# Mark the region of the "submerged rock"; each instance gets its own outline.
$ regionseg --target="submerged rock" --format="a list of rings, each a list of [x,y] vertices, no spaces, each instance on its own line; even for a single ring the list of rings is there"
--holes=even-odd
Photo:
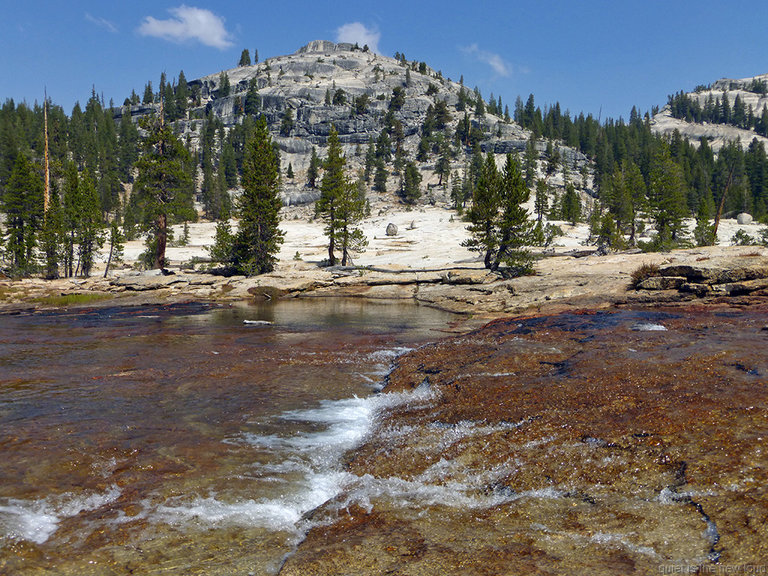
[[[348,487],[338,498],[313,513],[315,526],[281,570],[281,575],[406,574],[653,574],[665,565],[708,567],[757,564],[768,554],[768,527],[760,520],[768,515],[768,491],[760,479],[768,458],[764,453],[764,409],[768,404],[768,392],[760,375],[768,373],[764,331],[754,329],[768,324],[768,306],[747,309],[598,311],[496,321],[475,332],[420,348],[398,359],[386,392],[407,392],[428,387],[433,401],[399,405],[380,418],[378,428],[350,458]],[[634,328],[643,325],[669,328],[663,334]]]

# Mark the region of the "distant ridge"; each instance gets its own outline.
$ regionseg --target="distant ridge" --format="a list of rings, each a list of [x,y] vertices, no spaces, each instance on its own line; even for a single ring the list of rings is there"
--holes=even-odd
[[[684,137],[696,143],[702,138],[706,138],[711,148],[716,152],[726,143],[739,140],[743,147],[747,147],[754,138],[768,146],[768,138],[758,133],[755,129],[735,125],[731,122],[723,123],[707,122],[675,117],[671,106],[669,102],[652,118],[652,128],[655,133],[671,136],[676,130]],[[682,94],[703,109],[707,105],[707,101],[721,101],[727,97],[730,109],[734,107],[737,97],[747,113],[751,107],[754,117],[760,117],[764,107],[768,107],[768,93],[759,91],[755,87],[764,87],[768,82],[768,73],[740,79],[721,78],[709,86],[701,86],[692,92]]]

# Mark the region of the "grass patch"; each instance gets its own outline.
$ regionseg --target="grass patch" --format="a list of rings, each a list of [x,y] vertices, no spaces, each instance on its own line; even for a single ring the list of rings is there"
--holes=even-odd
[[[631,287],[636,289],[641,282],[646,279],[652,277],[660,276],[660,269],[659,265],[650,263],[644,263],[631,273]]]
[[[58,307],[63,307],[75,305],[81,305],[111,299],[113,295],[95,292],[87,292],[85,293],[77,293],[54,295],[50,295],[37,298],[33,301],[44,305]]]
[[[16,289],[6,286],[0,286],[0,300],[4,300],[8,299],[18,292]]]

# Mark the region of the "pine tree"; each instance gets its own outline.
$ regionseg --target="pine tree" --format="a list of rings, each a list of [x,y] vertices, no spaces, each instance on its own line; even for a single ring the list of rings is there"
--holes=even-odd
[[[522,206],[528,201],[530,192],[528,186],[522,176],[519,165],[513,158],[511,154],[507,154],[506,161],[499,184],[499,214],[496,234],[499,244],[491,269],[496,271],[501,263],[506,264],[515,275],[528,274],[532,272],[533,257],[526,247],[534,243],[533,224],[529,219],[528,211]]]
[[[537,169],[538,151],[536,145],[537,140],[535,134],[532,132],[527,142],[526,146],[524,159],[525,161],[525,181],[528,186],[533,186],[537,173]]]
[[[333,95],[332,104],[335,106],[341,106],[346,104],[347,98],[346,94],[344,90],[340,88],[335,90]]]
[[[35,254],[40,226],[42,222],[43,196],[43,184],[42,177],[23,153],[19,153],[2,197],[2,210],[6,216],[6,232],[8,236],[6,243],[6,251],[10,258],[12,272],[16,275],[27,275],[35,271],[37,264]]]
[[[458,171],[454,171],[452,178],[452,186],[450,195],[453,207],[455,209],[461,214],[463,211],[465,201],[463,188],[462,184],[463,184],[462,180],[459,176]]]
[[[142,102],[144,104],[152,104],[154,101],[154,95],[151,81],[148,81],[145,87]]]
[[[743,102],[740,95],[737,92],[734,102],[731,117],[731,123],[736,126],[742,128],[748,128],[746,121],[747,119],[747,114],[746,107]]]
[[[548,209],[548,189],[546,180],[542,179],[538,179],[536,183],[534,203],[534,209],[537,216],[537,222],[542,222],[544,214],[546,214]]]
[[[342,252],[341,266],[346,266],[351,263],[351,252],[363,251],[368,242],[361,229],[356,226],[365,217],[366,205],[365,195],[358,192],[359,186],[343,176],[343,185],[337,198],[335,216],[337,221],[335,227],[336,244]]]
[[[562,219],[568,221],[573,227],[581,220],[582,212],[581,202],[578,194],[575,189],[573,183],[568,182],[566,185],[566,189],[562,199],[561,210]]]
[[[383,158],[379,157],[375,163],[374,185],[373,187],[377,192],[386,193],[387,189],[388,172]]]
[[[319,176],[319,171],[321,167],[321,161],[317,155],[316,148],[313,146],[310,160],[307,172],[307,186],[313,189],[317,188],[317,179]]]
[[[257,82],[253,81],[249,83],[249,87],[245,99],[244,111],[246,115],[252,116],[258,114],[260,107],[260,97],[258,91],[258,87]]]
[[[176,119],[184,118],[186,114],[190,92],[183,70],[181,70],[179,74],[177,85],[175,91],[175,99]]]
[[[435,166],[435,173],[439,176],[438,186],[442,186],[444,181],[447,181],[451,169],[450,156],[449,158],[450,151],[448,145],[443,138],[440,148],[440,155]]]
[[[488,152],[472,196],[472,204],[466,214],[470,224],[467,228],[470,234],[470,238],[464,241],[462,245],[483,255],[485,267],[491,269],[499,244],[498,231],[496,226],[499,208],[499,197],[500,179],[493,154]]]
[[[230,80],[226,72],[220,72],[219,79],[218,98],[225,98],[229,96],[231,92],[231,85]]]
[[[227,189],[236,188],[238,184],[238,171],[236,155],[231,138],[225,138],[222,143],[221,152],[221,156],[219,162],[219,169],[224,175]]]
[[[363,115],[367,113],[369,108],[370,103],[370,99],[367,94],[363,94],[363,95],[353,98],[353,110],[355,114],[359,115]]]
[[[684,178],[680,166],[673,161],[670,155],[669,147],[664,143],[660,143],[658,148],[651,160],[648,193],[650,202],[651,216],[655,224],[657,233],[656,242],[660,248],[678,244],[686,232],[683,220],[687,215],[687,207]]]
[[[406,164],[404,172],[400,191],[400,195],[406,204],[414,204],[421,195],[420,185],[422,177],[417,166],[411,161]]]
[[[554,146],[551,139],[547,141],[547,145],[545,154],[547,161],[545,170],[548,177],[556,173],[559,164],[561,159],[559,149]]]
[[[456,110],[462,112],[466,110],[466,106],[469,98],[465,89],[463,85],[459,89],[458,100],[456,106]]]
[[[381,131],[377,140],[375,154],[376,152],[376,157],[382,159],[386,163],[391,161],[391,151],[392,143],[388,131],[384,129]]]
[[[160,95],[163,103],[163,110],[165,117],[165,121],[172,122],[178,118],[176,110],[176,102],[174,88],[170,83],[166,83],[163,90]]]
[[[498,115],[498,112],[496,107],[497,105],[495,97],[493,93],[492,91],[487,102],[487,109],[488,113],[494,115]]]
[[[294,123],[293,112],[291,108],[286,108],[281,122],[280,131],[280,136],[289,136],[294,127]]]
[[[113,220],[110,225],[109,246],[109,251],[104,273],[104,278],[107,278],[110,269],[114,264],[121,263],[123,259],[125,237],[121,231],[116,220]]]
[[[396,86],[392,92],[392,97],[389,104],[389,111],[398,111],[404,106],[406,94],[404,89],[400,86]]]
[[[240,219],[239,227],[233,242],[232,263],[237,270],[248,275],[262,274],[273,270],[284,234],[279,228],[281,203],[280,191],[279,165],[265,119],[262,115],[257,121],[254,133],[247,141],[243,164],[242,193],[238,200],[237,213]]]
[[[90,175],[86,173],[79,179],[78,186],[79,212],[78,217],[78,224],[76,232],[76,239],[78,246],[78,263],[76,272],[85,277],[89,277],[93,266],[95,253],[103,245],[103,238],[101,232],[101,215],[96,188]]]
[[[233,252],[235,237],[227,220],[221,220],[217,225],[215,232],[214,243],[208,249],[211,258],[214,262],[231,265],[233,257]]]
[[[486,112],[484,99],[481,94],[480,89],[476,86],[474,89],[474,100],[475,112],[476,116],[482,118]]]
[[[247,48],[242,51],[238,65],[239,67],[250,66],[251,64],[251,59],[249,50]]]
[[[60,241],[62,237],[62,213],[58,190],[56,185],[51,185],[50,200],[48,210],[44,215],[43,220],[43,224],[40,236],[40,240],[42,251],[45,256],[45,270],[44,274],[46,279],[54,279],[59,278],[60,252]]]
[[[129,113],[124,113],[121,118],[119,126],[118,139],[117,166],[118,176],[122,182],[132,182],[133,176],[132,172],[134,164],[138,158],[138,151],[139,133],[137,128],[132,121]]]
[[[633,201],[631,193],[624,179],[624,172],[621,166],[616,165],[610,179],[606,179],[606,182],[600,188],[600,198],[601,202],[611,216],[617,230],[621,231],[625,229],[627,224],[633,219],[634,213],[632,202]]]
[[[228,219],[231,214],[231,201],[228,190],[229,190],[226,174],[221,165],[220,166],[216,173],[216,177],[214,187],[214,202],[216,214],[215,219]]]
[[[194,220],[195,216],[192,200],[192,191],[193,183],[186,167],[192,163],[189,153],[173,133],[170,127],[156,120],[151,120],[144,125],[147,135],[143,145],[145,154],[137,161],[138,175],[134,188],[136,200],[142,221],[142,228],[148,232],[146,261],[152,268],[164,268],[169,229],[169,219]]]
[[[346,183],[344,172],[345,160],[335,127],[332,127],[329,135],[327,156],[323,166],[324,172],[320,187],[321,195],[316,204],[316,213],[326,222],[325,233],[329,241],[328,252],[329,266],[336,266],[336,257],[335,253],[338,227],[339,198],[343,194]]]
[[[210,159],[204,159],[202,168],[203,176],[201,187],[201,192],[204,214],[207,219],[214,220],[220,218],[220,212],[216,202],[216,183],[214,173],[214,169]]]
[[[364,180],[366,184],[370,183],[372,173],[375,167],[377,158],[376,154],[376,150],[374,142],[372,135],[369,139],[369,142],[365,157],[364,176]]]
[[[714,211],[714,203],[710,195],[708,199],[703,197],[700,200],[696,216],[696,226],[693,233],[697,246],[710,246],[715,244],[716,240],[714,236],[714,226],[710,224]]]
[[[720,115],[719,122],[725,124],[731,123],[731,111],[729,99],[727,94],[724,90],[722,100],[720,104]]]
[[[65,277],[72,277],[75,271],[74,267],[75,257],[76,233],[79,221],[80,210],[79,193],[79,176],[75,163],[70,161],[67,166],[64,178],[64,186],[61,204],[61,214],[62,226],[60,243],[62,247],[62,255]]]
[[[639,167],[633,162],[627,161],[623,164],[624,180],[624,184],[628,191],[631,198],[631,206],[632,210],[630,224],[630,245],[635,246],[639,219],[648,211],[648,201],[645,181]]]

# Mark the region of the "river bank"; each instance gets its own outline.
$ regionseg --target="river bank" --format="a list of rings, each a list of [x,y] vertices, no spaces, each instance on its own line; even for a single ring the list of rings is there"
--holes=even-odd
[[[729,246],[731,238],[739,230],[751,236],[759,236],[760,224],[739,225],[736,220],[724,219],[720,224],[718,246],[649,254],[627,252],[598,255],[594,246],[587,245],[588,225],[557,222],[564,233],[551,248],[539,252],[534,276],[506,279],[486,271],[477,255],[461,245],[467,237],[466,224],[452,210],[437,206],[423,206],[410,210],[379,198],[372,205],[373,214],[360,224],[369,244],[364,252],[356,254],[353,267],[324,267],[327,249],[322,222],[315,219],[311,206],[284,207],[281,226],[285,236],[275,272],[252,278],[217,276],[208,272],[208,248],[213,242],[215,222],[190,223],[186,243],[175,242],[168,247],[169,274],[152,271],[141,272],[136,268],[144,247],[140,238],[126,243],[122,264],[103,277],[107,251],[98,255],[93,277],[47,281],[32,278],[15,281],[0,278],[0,310],[60,307],[81,304],[94,305],[109,299],[125,305],[184,301],[223,302],[272,298],[339,297],[404,300],[461,314],[489,319],[507,314],[536,313],[586,307],[726,297],[739,290],[754,293],[763,289],[758,284],[735,289],[727,284],[747,279],[756,280],[768,277],[768,248]],[[669,280],[646,285],[644,291],[627,290],[634,272],[643,265],[688,267],[670,272]],[[727,271],[747,268],[752,272],[728,276]],[[173,227],[176,240],[184,235],[183,227]]]
[[[285,298],[313,298],[348,297],[365,299],[410,301],[450,312],[488,319],[511,314],[537,314],[585,308],[682,302],[737,302],[746,295],[752,300],[768,295],[768,249],[761,247],[714,246],[660,253],[619,253],[604,255],[582,251],[572,251],[544,257],[537,261],[535,275],[508,279],[488,271],[474,260],[458,264],[445,263],[434,268],[415,268],[403,266],[321,267],[313,262],[282,260],[275,272],[255,277],[225,277],[189,269],[178,269],[170,272],[122,270],[107,278],[44,280],[40,279],[0,280],[0,308],[9,311],[33,307],[46,308],[105,303],[128,305],[193,301],[204,302],[228,302]],[[643,266],[658,267],[655,276],[640,284],[639,289],[632,287],[634,273]]]

